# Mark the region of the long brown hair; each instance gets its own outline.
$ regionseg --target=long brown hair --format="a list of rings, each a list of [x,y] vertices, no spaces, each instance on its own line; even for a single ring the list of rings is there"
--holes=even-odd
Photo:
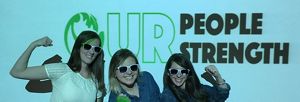
[[[163,78],[164,88],[169,88],[173,93],[179,102],[187,102],[189,97],[186,97],[187,94],[189,96],[198,102],[206,102],[206,97],[207,97],[206,93],[201,90],[201,86],[202,86],[198,77],[190,60],[184,55],[180,53],[174,53],[176,54],[172,54],[168,60],[165,67],[164,74]],[[174,62],[184,68],[190,70],[186,81],[185,80],[186,85],[184,90],[183,90],[175,85],[174,85],[172,81],[168,75],[169,70],[172,64],[172,62]]]
[[[100,45],[98,46],[101,46],[101,40],[97,33],[93,31],[84,31],[79,34],[79,35],[76,39],[72,50],[70,58],[67,64],[74,72],[79,72],[81,69],[81,61],[82,61],[80,57],[80,49],[83,43],[91,39],[97,39],[100,41]],[[100,52],[94,60],[89,66],[89,71],[91,71],[94,76],[95,74],[96,81],[97,79],[98,87],[98,91],[99,89],[102,93],[102,99],[106,94],[106,90],[104,80],[104,54],[102,50]]]

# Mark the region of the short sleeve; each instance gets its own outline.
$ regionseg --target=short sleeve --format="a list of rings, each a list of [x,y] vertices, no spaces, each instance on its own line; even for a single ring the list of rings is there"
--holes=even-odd
[[[59,78],[66,73],[72,70],[66,65],[68,64],[60,63],[54,63],[52,64],[47,64],[46,63],[45,68],[47,75],[50,80],[54,80]]]

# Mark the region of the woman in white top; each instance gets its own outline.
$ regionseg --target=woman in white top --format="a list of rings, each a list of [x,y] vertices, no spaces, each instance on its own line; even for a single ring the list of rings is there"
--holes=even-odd
[[[28,67],[28,61],[32,52],[36,47],[43,46],[45,47],[52,46],[52,40],[47,37],[44,37],[33,42],[29,46],[17,61],[11,70],[10,73],[13,77],[21,79],[32,80],[50,79],[52,82],[53,90],[52,88],[51,102],[93,102],[97,101],[98,102],[103,101],[103,97],[106,95],[106,91],[104,81],[104,71],[103,67],[104,63],[104,54],[101,48],[101,40],[97,33],[90,31],[82,31],[76,39],[75,43],[72,50],[70,58],[68,63],[62,63],[48,64],[40,66],[36,66]]]

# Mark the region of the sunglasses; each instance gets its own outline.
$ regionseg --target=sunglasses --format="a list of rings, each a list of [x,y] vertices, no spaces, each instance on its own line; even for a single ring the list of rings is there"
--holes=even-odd
[[[84,44],[83,46],[85,50],[89,50],[93,48],[95,52],[99,53],[101,50],[101,48],[97,46],[93,46],[88,44]]]
[[[132,64],[134,65],[125,66],[121,66],[117,67],[117,71],[118,70],[122,73],[127,72],[128,68],[129,69],[132,71],[137,71],[139,67],[139,65],[137,64]]]
[[[180,74],[185,75],[189,74],[189,71],[191,70],[187,69],[179,69],[171,68],[170,70],[169,68],[169,73],[172,75],[177,75],[175,74],[182,73]]]

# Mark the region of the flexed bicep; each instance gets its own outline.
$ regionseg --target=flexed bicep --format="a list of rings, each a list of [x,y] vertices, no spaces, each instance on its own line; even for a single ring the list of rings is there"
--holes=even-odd
[[[48,79],[47,72],[46,74],[45,66],[36,66],[32,67],[25,68],[27,69],[25,70],[22,72],[21,72],[14,76],[15,78],[24,79],[31,80],[35,80]]]
[[[28,67],[28,62],[31,55],[33,51],[36,47],[43,46],[47,47],[48,46],[52,46],[52,40],[48,37],[47,36],[36,40],[32,42],[19,58],[11,70],[10,73],[13,77],[23,79],[46,79],[47,77],[45,69],[45,67],[43,66]]]

